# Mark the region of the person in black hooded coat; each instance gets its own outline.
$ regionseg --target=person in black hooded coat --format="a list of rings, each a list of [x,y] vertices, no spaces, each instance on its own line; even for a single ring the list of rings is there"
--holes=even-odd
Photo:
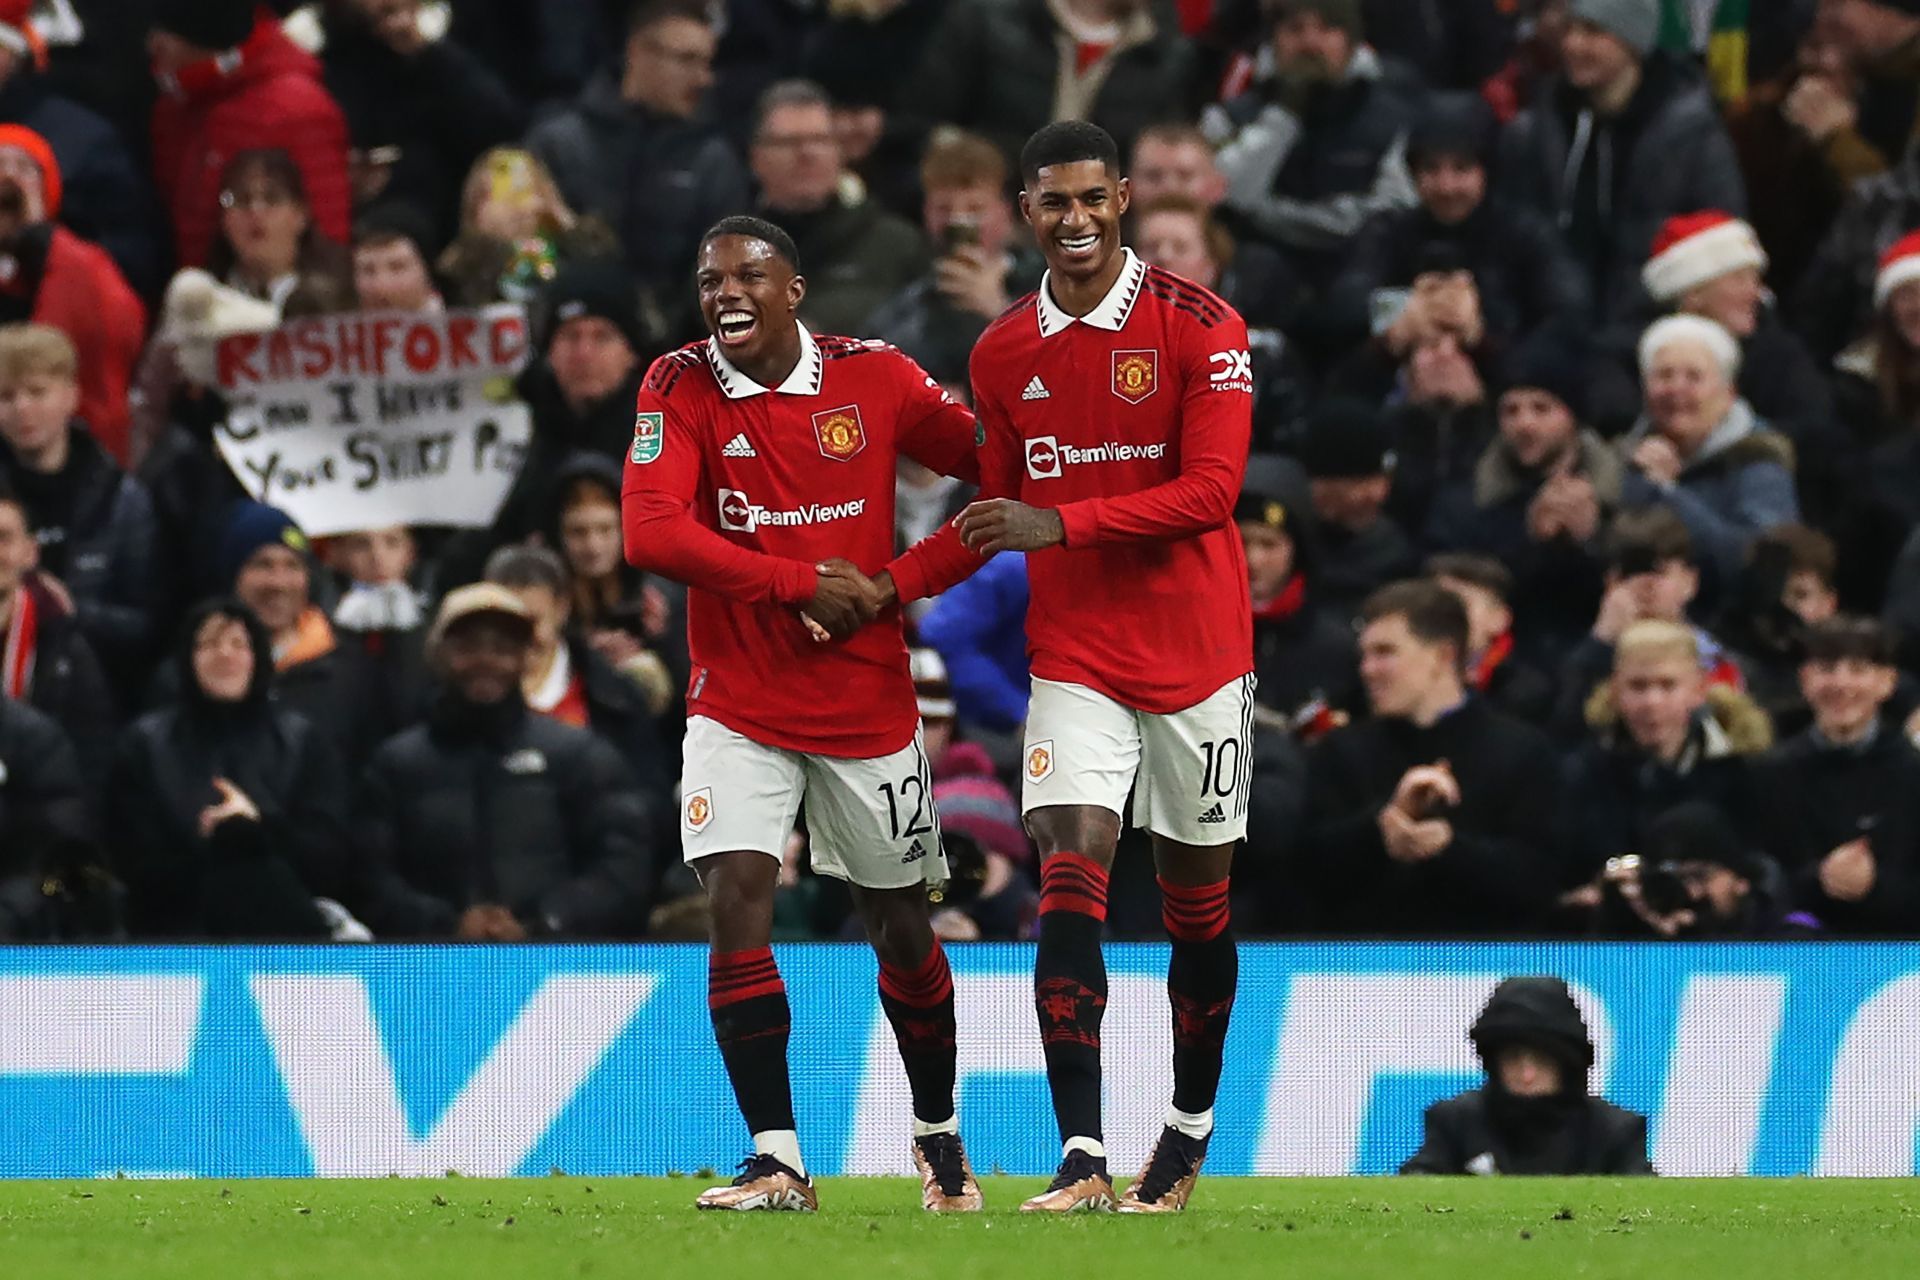
[[[338,893],[346,858],[346,786],[341,764],[326,737],[301,715],[273,704],[272,644],[264,627],[245,606],[228,598],[204,603],[190,613],[175,660],[181,695],[175,704],[142,717],[123,734],[110,775],[107,812],[109,843],[128,888],[128,929],[134,937],[288,938],[328,936],[329,929],[314,899]]]
[[[1513,977],[1500,982],[1469,1033],[1487,1074],[1487,1085],[1431,1105],[1426,1111],[1424,1143],[1400,1168],[1402,1174],[1505,1174],[1546,1176],[1653,1174],[1647,1154],[1646,1118],[1590,1095],[1588,1081],[1595,1051],[1586,1025],[1565,981],[1551,977]]]

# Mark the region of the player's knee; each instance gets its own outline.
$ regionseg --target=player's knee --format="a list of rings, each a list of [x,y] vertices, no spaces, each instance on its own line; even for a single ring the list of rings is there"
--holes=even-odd
[[[1036,810],[1028,815],[1029,830],[1043,858],[1058,853],[1069,852],[1079,854],[1110,868],[1114,859],[1119,835],[1118,817],[1102,810],[1084,806],[1063,806],[1055,808]]]
[[[762,854],[722,854],[700,869],[712,919],[712,937],[716,946],[724,950],[747,949],[765,944],[770,925],[772,900],[777,868],[758,865],[767,861]]]
[[[906,969],[917,967],[924,960],[933,943],[933,937],[925,905],[917,897],[909,898],[899,895],[871,898],[862,911],[870,942],[878,958],[889,966]]]

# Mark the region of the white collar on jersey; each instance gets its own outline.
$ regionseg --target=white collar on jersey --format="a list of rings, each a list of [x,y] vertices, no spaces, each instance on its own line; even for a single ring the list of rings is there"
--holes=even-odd
[[[716,338],[710,338],[705,347],[709,365],[724,394],[730,399],[737,400],[774,392],[785,395],[806,396],[819,395],[822,386],[823,360],[819,346],[806,326],[798,324],[801,346],[800,358],[794,369],[778,388],[767,388],[736,368],[724,355]]]
[[[1115,284],[1097,306],[1084,316],[1074,317],[1061,310],[1053,300],[1050,289],[1050,271],[1044,276],[1039,290],[1036,309],[1040,334],[1044,338],[1052,337],[1075,323],[1081,323],[1116,333],[1122,330],[1140,293],[1148,265],[1129,248],[1123,248],[1124,266]]]

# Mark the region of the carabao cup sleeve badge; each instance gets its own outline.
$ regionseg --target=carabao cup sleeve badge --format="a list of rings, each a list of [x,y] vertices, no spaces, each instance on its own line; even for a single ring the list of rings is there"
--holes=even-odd
[[[641,412],[636,415],[635,432],[630,454],[631,461],[636,464],[647,464],[657,459],[662,452],[663,442],[664,415],[659,412]]]

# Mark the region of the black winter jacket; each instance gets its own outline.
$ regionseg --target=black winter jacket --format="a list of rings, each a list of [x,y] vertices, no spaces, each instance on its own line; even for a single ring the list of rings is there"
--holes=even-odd
[[[1627,320],[1645,297],[1639,276],[1661,224],[1673,215],[1715,208],[1740,216],[1747,210],[1744,184],[1729,137],[1706,88],[1695,73],[1660,53],[1646,60],[1641,85],[1620,117],[1597,121],[1576,92],[1557,74],[1545,83],[1534,103],[1506,127],[1496,171],[1499,197],[1517,207],[1534,209],[1551,220],[1567,235],[1574,257],[1591,279],[1595,318],[1605,321]],[[1601,174],[1612,176],[1610,187],[1598,182]]]
[[[35,594],[37,633],[33,668],[26,691],[26,702],[55,720],[70,738],[87,794],[96,801],[105,786],[108,766],[120,724],[119,714],[95,653],[71,615],[64,614],[45,592],[30,580],[22,589]]]
[[[1368,719],[1341,729],[1317,743],[1310,754],[1307,831],[1301,854],[1307,876],[1330,908],[1333,928],[1358,934],[1403,936],[1496,935],[1523,933],[1543,918],[1554,892],[1553,827],[1559,797],[1555,755],[1544,733],[1494,712],[1479,699],[1472,698],[1427,729],[1401,720]],[[1461,805],[1438,815],[1453,825],[1452,846],[1423,863],[1405,864],[1389,859],[1376,822],[1408,768],[1447,761],[1460,786]]]
[[[1427,1111],[1424,1145],[1401,1167],[1402,1174],[1650,1175],[1645,1118],[1590,1096],[1588,1080],[1595,1055],[1591,1035],[1565,981],[1552,977],[1520,976],[1500,981],[1468,1033],[1488,1075],[1487,1086],[1432,1105]],[[1502,1052],[1521,1046],[1544,1054],[1561,1067],[1560,1089],[1551,1095],[1524,1097],[1507,1092],[1498,1073]]]
[[[1208,111],[1203,125],[1221,148],[1218,163],[1229,184],[1225,205],[1233,221],[1257,237],[1286,247],[1315,288],[1327,288],[1367,219],[1389,209],[1413,207],[1417,197],[1405,159],[1405,140],[1414,113],[1408,98],[1384,77],[1384,69],[1370,50],[1356,52],[1345,81],[1321,87],[1298,113],[1280,102],[1265,84]]]
[[[41,546],[41,568],[65,584],[77,607],[79,623],[108,671],[126,680],[142,667],[154,638],[158,612],[166,599],[169,568],[157,559],[157,529],[151,501],[143,486],[118,468],[80,423],[74,423],[69,464],[57,477],[31,475],[15,461],[11,449],[0,442],[0,474],[21,497]]]
[[[597,735],[529,712],[517,698],[493,708],[475,707],[446,692],[425,722],[401,733],[381,747],[367,769],[358,816],[363,863],[356,904],[378,936],[448,937],[467,907],[485,903],[505,906],[535,935],[637,937],[644,931],[654,873],[653,816],[619,753]]]
[[[1704,714],[1679,759],[1670,764],[1658,762],[1632,745],[1623,732],[1606,730],[1579,748],[1567,763],[1559,847],[1562,852],[1559,888],[1571,888],[1591,882],[1611,857],[1642,853],[1653,848],[1656,823],[1682,805],[1705,804],[1725,818],[1745,849],[1759,847],[1759,805],[1748,731],[1740,721],[1760,713],[1742,698],[1741,720],[1732,719],[1732,701],[1720,704],[1729,724],[1710,714]]]
[[[0,878],[18,875],[37,876],[45,857],[56,852],[60,843],[86,839],[92,831],[72,746],[55,721],[28,705],[0,697]]]
[[[1309,598],[1285,616],[1254,617],[1254,668],[1257,679],[1256,701],[1283,716],[1291,716],[1316,699],[1324,702],[1329,708],[1351,713],[1361,711],[1364,701],[1359,679],[1357,637],[1348,619],[1320,608]]]
[[[1920,929],[1920,754],[1891,726],[1882,726],[1872,741],[1855,748],[1828,746],[1810,730],[1785,742],[1756,766],[1764,819],[1759,825],[1769,853],[1787,873],[1795,905],[1813,913],[1835,935],[1915,936]],[[1851,902],[1830,898],[1820,885],[1820,863],[1838,846],[1863,837],[1870,841],[1876,865],[1874,884],[1864,900]]]
[[[610,72],[591,81],[574,105],[534,125],[527,146],[548,166],[569,206],[577,213],[597,215],[613,229],[627,252],[628,264],[643,283],[670,300],[682,293],[701,234],[720,217],[747,211],[747,173],[723,137],[703,124],[664,119],[623,100]]]
[[[1647,1156],[1647,1123],[1644,1117],[1592,1096],[1570,1099],[1543,1113],[1537,1127],[1522,1129],[1500,1124],[1491,1087],[1470,1091],[1431,1105],[1426,1112],[1423,1145],[1400,1167],[1401,1174],[1501,1174],[1551,1176],[1603,1176],[1648,1175],[1654,1172]]]
[[[129,728],[120,741],[108,790],[109,841],[129,893],[129,929],[136,937],[324,937],[328,931],[312,899],[338,895],[344,886],[347,854],[347,802],[345,774],[330,742],[304,717],[273,704],[271,641],[240,605],[205,604],[190,614],[175,665],[182,694],[176,705],[150,713]],[[216,613],[245,618],[256,656],[253,682],[241,703],[218,703],[206,697],[192,671],[193,637],[202,621]],[[259,812],[259,819],[229,818],[203,838],[198,816],[220,800],[213,779],[225,778],[247,795]]]

